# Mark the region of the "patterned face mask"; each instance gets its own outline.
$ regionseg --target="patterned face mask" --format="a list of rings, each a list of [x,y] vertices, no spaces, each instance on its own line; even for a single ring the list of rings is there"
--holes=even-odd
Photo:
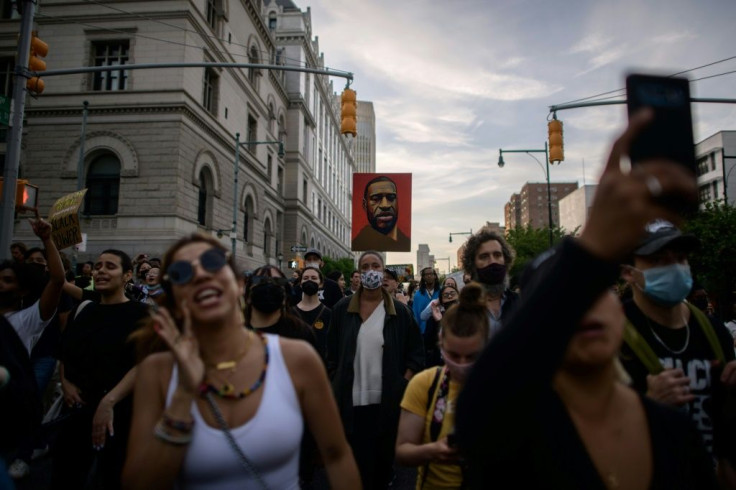
[[[363,287],[368,290],[374,290],[381,287],[383,283],[383,271],[377,270],[368,270],[361,273],[361,283]]]

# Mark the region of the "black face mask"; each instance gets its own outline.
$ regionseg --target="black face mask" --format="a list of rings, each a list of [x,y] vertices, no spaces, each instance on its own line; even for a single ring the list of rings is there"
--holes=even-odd
[[[250,296],[252,307],[263,313],[269,314],[275,312],[283,306],[285,297],[285,293],[284,288],[276,284],[268,283],[253,287],[250,292]]]
[[[301,284],[301,286],[302,292],[308,296],[311,296],[316,295],[319,289],[319,285],[316,282],[309,280]]]
[[[478,281],[487,285],[496,285],[502,283],[506,275],[507,269],[506,264],[500,264],[494,263],[477,270]]]

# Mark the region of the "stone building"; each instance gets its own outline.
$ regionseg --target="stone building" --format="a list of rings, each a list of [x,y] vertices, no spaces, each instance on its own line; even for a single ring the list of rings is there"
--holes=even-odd
[[[354,165],[349,146],[339,132],[339,119],[331,108],[332,86],[324,75],[251,68],[174,68],[147,70],[126,70],[128,64],[189,62],[256,63],[323,68],[325,63],[316,40],[312,38],[310,10],[303,12],[288,0],[196,0],[188,3],[120,1],[110,4],[44,0],[37,9],[36,24],[40,37],[49,44],[48,70],[89,66],[111,66],[110,71],[89,74],[48,77],[44,94],[27,102],[20,175],[40,187],[40,207],[44,216],[55,199],[77,189],[77,163],[80,157],[83,100],[89,103],[83,146],[83,185],[89,189],[80,215],[83,231],[87,233],[87,250],[78,259],[93,257],[102,249],[112,247],[135,253],[161,254],[174,239],[196,231],[218,236],[229,249],[234,216],[236,257],[245,269],[268,263],[284,267],[293,245],[316,246],[327,256],[349,256],[350,178]],[[0,62],[14,57],[18,22],[0,22]],[[28,225],[18,224],[14,233],[17,239],[30,239]],[[237,133],[240,141],[237,178],[235,170]]]

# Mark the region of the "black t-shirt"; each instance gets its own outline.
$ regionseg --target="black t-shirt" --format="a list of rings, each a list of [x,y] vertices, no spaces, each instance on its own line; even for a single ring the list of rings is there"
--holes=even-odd
[[[690,380],[690,392],[697,398],[681,408],[688,413],[701,435],[708,452],[713,453],[713,410],[711,397],[714,383],[719,378],[711,372],[716,356],[695,316],[691,314],[687,328],[672,329],[661,325],[646,317],[633,301],[629,300],[624,305],[626,316],[657,356],[665,369],[680,368]],[[622,344],[620,360],[632,379],[634,389],[645,394],[647,390],[646,378],[649,373],[627,344]],[[723,325],[713,325],[722,347],[726,362],[734,359],[733,339]]]
[[[323,305],[321,305],[310,311],[305,311],[297,307],[295,309],[304,322],[311,327],[316,340],[316,347],[318,352],[324,361],[326,361],[327,343],[327,334],[331,320],[331,309]]]
[[[317,345],[316,338],[311,328],[295,314],[292,313],[288,317],[283,314],[275,324],[265,327],[254,328],[255,331],[268,334],[273,334],[289,338],[303,340],[307,342],[315,348],[319,352]]]
[[[128,301],[123,303],[106,305],[88,302],[75,318],[71,319],[62,336],[62,358],[65,378],[74,384],[81,390],[83,398],[89,403],[96,402],[116,385],[135,364],[136,360],[135,346],[128,338],[139,326],[140,320],[147,316],[148,305],[133,301]]]
[[[52,320],[44,330],[38,341],[34,346],[31,355],[31,360],[47,357],[59,358],[60,354],[61,332],[59,315],[71,311],[74,306],[74,300],[67,294],[62,292],[56,312]]]

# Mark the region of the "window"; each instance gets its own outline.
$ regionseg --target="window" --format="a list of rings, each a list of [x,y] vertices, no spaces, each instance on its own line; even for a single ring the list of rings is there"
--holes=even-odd
[[[217,90],[219,79],[219,77],[213,69],[205,67],[203,85],[203,107],[209,112],[213,114],[217,114]]]
[[[283,191],[283,182],[284,172],[283,167],[279,166],[278,170],[277,181],[277,189],[280,195],[282,195]]]
[[[256,119],[249,115],[248,117],[247,136],[247,142],[257,142],[257,123]],[[257,145],[253,144],[250,144],[246,146],[250,152],[254,154],[256,153],[256,149]]]
[[[85,214],[90,215],[112,215],[116,214],[118,210],[118,206],[120,171],[120,163],[116,156],[110,153],[105,153],[95,158],[91,163],[87,172],[86,185],[88,190],[85,196]]]
[[[245,243],[251,242],[252,236],[253,223],[254,215],[254,205],[253,200],[249,195],[245,202],[244,230],[244,235],[243,235]]]
[[[211,28],[216,30],[217,26],[218,17],[217,12],[217,0],[206,0],[206,16],[207,22]]]
[[[309,203],[308,202],[308,183],[306,179],[303,179],[302,199],[305,204]]]
[[[274,123],[276,118],[275,116],[273,103],[269,101],[268,106],[268,129],[269,133],[273,134],[274,128]]]
[[[271,248],[271,242],[272,234],[271,223],[270,219],[266,218],[264,224],[263,250],[264,256],[270,257],[272,253]]]
[[[211,222],[210,215],[211,217],[213,190],[213,179],[209,169],[204,168],[200,171],[198,183],[198,213],[197,218],[199,225],[209,227]]]
[[[272,184],[273,162],[273,159],[271,154],[270,153],[267,157],[267,179],[270,187]]]
[[[251,46],[248,53],[248,63],[252,64],[256,64],[260,63],[258,53],[256,46]],[[249,68],[248,77],[251,84],[255,86],[257,80],[257,76],[260,75],[260,71],[256,68]]]
[[[268,26],[271,31],[275,30],[277,25],[277,17],[275,12],[270,12],[269,17]]]
[[[9,19],[17,17],[17,12],[14,7],[14,0],[0,0],[0,18],[5,19]]]
[[[286,132],[284,118],[282,114],[279,118],[278,126],[278,130],[279,132],[278,137],[279,141],[283,144],[285,144],[285,140]]]
[[[129,40],[122,40],[120,41],[99,42],[93,43],[94,61],[94,66],[116,66],[121,67],[127,64],[129,57]],[[97,72],[93,74],[93,90],[98,91],[115,91],[126,90],[128,75],[128,71],[122,68],[103,72]]]

